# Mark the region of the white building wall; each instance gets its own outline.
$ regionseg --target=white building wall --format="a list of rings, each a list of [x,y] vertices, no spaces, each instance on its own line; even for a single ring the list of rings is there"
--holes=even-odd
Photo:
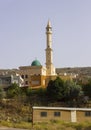
[[[77,122],[76,114],[76,110],[71,110],[71,122]]]

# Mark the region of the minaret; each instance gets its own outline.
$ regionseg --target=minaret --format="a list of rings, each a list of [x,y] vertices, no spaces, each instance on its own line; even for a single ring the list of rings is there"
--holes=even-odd
[[[46,38],[47,42],[46,46],[47,44],[46,49],[46,66],[47,72],[46,70],[46,75],[51,76],[51,75],[55,75],[55,69],[53,65],[53,56],[52,43],[52,29],[50,21],[49,20],[46,28],[46,37],[47,39]]]

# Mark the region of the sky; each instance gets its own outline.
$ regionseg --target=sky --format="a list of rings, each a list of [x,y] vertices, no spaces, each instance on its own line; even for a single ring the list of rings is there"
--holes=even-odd
[[[20,66],[26,66],[31,65],[32,61],[36,59],[37,58],[44,67],[45,65],[45,60],[46,38],[46,28],[48,20],[52,21],[51,22],[53,32],[52,37],[53,59],[53,63],[56,68],[73,67],[86,67],[91,66],[91,57],[90,59],[91,53],[91,0],[0,0],[0,69],[10,69],[17,68]]]

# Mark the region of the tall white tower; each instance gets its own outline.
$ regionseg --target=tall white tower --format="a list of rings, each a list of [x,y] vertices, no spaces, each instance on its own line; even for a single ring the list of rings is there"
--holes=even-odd
[[[46,70],[46,75],[51,76],[51,75],[55,75],[55,67],[53,65],[53,56],[52,43],[52,29],[50,21],[49,20],[46,28],[46,34],[47,42],[46,46],[47,44],[46,49],[46,66],[47,72]]]

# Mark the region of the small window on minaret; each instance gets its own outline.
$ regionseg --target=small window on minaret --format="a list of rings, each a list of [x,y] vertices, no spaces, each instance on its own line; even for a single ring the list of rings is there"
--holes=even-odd
[[[49,31],[49,28],[46,30]]]

